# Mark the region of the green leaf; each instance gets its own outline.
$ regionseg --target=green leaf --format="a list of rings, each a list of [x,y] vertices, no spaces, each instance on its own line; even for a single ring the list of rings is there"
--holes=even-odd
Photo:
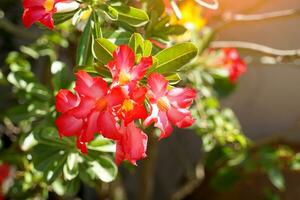
[[[94,38],[100,38],[104,36],[102,36],[101,23],[102,25],[101,19],[97,12],[95,11],[93,12],[92,13],[92,17],[93,21],[92,22],[92,26],[93,34]]]
[[[300,153],[296,153],[291,162],[291,166],[290,166],[292,170],[300,170]]]
[[[140,9],[123,5],[119,6],[110,6],[113,8],[118,12],[118,15],[117,20],[128,24],[135,27],[139,27],[145,25],[149,20],[149,18],[146,12]]]
[[[149,40],[145,40],[144,43],[144,49],[143,56],[148,57],[146,56],[151,56],[152,50],[152,44]]]
[[[170,85],[174,85],[181,81],[181,79],[178,73],[172,73],[174,74],[166,75],[165,76],[167,80],[168,80]]]
[[[115,152],[115,145],[111,140],[104,138],[100,136],[99,136],[96,138],[88,144],[88,149],[102,152]]]
[[[164,31],[165,34],[172,35],[180,35],[184,34],[187,30],[184,26],[178,25],[171,25],[167,27],[166,26],[166,31]]]
[[[283,176],[279,169],[275,168],[271,168],[267,173],[268,173],[268,176],[272,184],[281,191],[283,191],[285,188],[285,181]]]
[[[55,25],[57,25],[66,21],[72,18],[74,15],[78,10],[75,10],[73,11],[61,13],[55,13],[53,16],[54,21]]]
[[[112,43],[108,40],[104,38],[99,38],[95,40],[94,47],[94,52],[95,56],[99,61],[100,62],[105,65],[106,64],[113,58],[112,55],[113,51],[118,47]]]
[[[7,80],[16,87],[20,89],[26,89],[27,85],[31,82],[35,82],[36,81],[32,72],[26,71],[15,71],[17,72],[12,72],[8,74]]]
[[[82,65],[91,64],[93,60],[92,51],[92,42],[93,38],[92,35],[93,33],[91,25],[92,21],[92,17],[90,17],[85,27],[82,35],[80,39],[78,48],[77,49],[76,60],[76,64],[78,65]]]
[[[158,72],[163,74],[172,72],[176,72],[183,66],[191,61],[197,54],[197,48],[191,43],[186,42],[188,43],[183,43],[175,45],[169,48],[163,50],[154,56],[157,60],[157,64],[154,70],[152,71]]]
[[[129,40],[131,36],[131,33],[127,31],[118,30],[106,28],[107,29],[103,30],[103,34],[104,38],[110,39],[110,41],[111,41],[117,45],[124,44],[128,44]]]
[[[138,33],[133,33],[129,41],[129,47],[131,47],[131,48],[135,53],[135,55],[140,54],[142,54],[144,49],[144,40],[142,36]]]
[[[68,156],[67,161],[63,168],[64,178],[69,181],[74,179],[75,178],[76,178],[79,173],[78,166],[78,162],[80,159],[79,155],[76,153],[70,153]]]
[[[101,156],[100,156],[97,160],[90,162],[91,167],[90,168],[92,171],[96,176],[96,177],[104,182],[109,182],[113,181],[116,177],[118,172],[118,170],[115,164],[111,159]]]
[[[43,144],[39,144],[34,147],[32,152],[33,162],[36,169],[43,172],[44,178],[48,183],[51,183],[61,174],[68,155],[67,152],[66,152],[59,148],[57,148]]]
[[[118,19],[118,11],[112,7],[105,4],[102,4],[99,6],[100,10],[101,10],[106,14],[109,19],[114,20],[114,21]]]

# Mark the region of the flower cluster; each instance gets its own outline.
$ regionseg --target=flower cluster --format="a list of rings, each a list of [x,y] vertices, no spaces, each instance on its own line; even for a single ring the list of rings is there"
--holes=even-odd
[[[148,76],[147,85],[142,80],[146,75],[148,68],[152,66],[152,57],[142,57],[139,63],[135,65],[135,54],[127,45],[121,45],[113,52],[113,60],[106,64],[112,75],[112,83],[109,85],[102,77],[92,77],[84,71],[80,71],[76,73],[75,93],[65,89],[61,89],[56,96],[56,110],[61,113],[55,122],[61,136],[77,136],[77,146],[83,153],[87,153],[87,148],[86,144],[94,139],[94,134],[98,133],[105,137],[116,141],[116,161],[119,165],[123,160],[127,160],[135,165],[137,160],[146,157],[147,135],[142,131],[141,127],[148,126],[152,124],[161,130],[160,138],[164,138],[170,135],[174,125],[180,128],[184,128],[192,125],[194,121],[193,117],[188,109],[196,96],[195,90],[187,88],[176,88],[168,89],[168,82],[161,74],[153,73]],[[137,122],[143,122],[136,126]]]
[[[9,165],[4,163],[5,164],[1,164],[0,167],[0,200],[4,200],[3,193],[3,184],[9,176],[10,171],[10,167]]]
[[[237,50],[233,48],[225,48],[223,49],[222,50],[224,55],[223,60],[225,67],[229,69],[230,70],[229,75],[229,77],[230,81],[234,83],[235,82],[238,80],[239,76],[246,72],[246,65],[243,59],[241,59],[239,55]]]
[[[247,68],[247,67],[244,61],[239,55],[238,51],[234,48],[224,48],[219,50],[211,49],[208,51],[208,55],[206,57],[206,65],[210,66],[224,69],[228,71],[228,73],[229,79],[231,83],[236,83],[236,82],[241,75],[246,72]]]
[[[36,22],[39,22],[50,29],[54,29],[54,25],[53,14],[61,12],[68,12],[74,10],[75,10],[79,7],[79,3],[73,0],[24,0],[23,3],[24,12],[23,13],[23,22],[24,26],[28,28],[29,27]]]

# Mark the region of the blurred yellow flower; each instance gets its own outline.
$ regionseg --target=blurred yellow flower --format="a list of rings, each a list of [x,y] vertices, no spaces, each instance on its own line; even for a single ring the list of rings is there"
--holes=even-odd
[[[176,17],[176,15],[174,13],[171,17],[171,22],[176,24],[180,24],[186,27],[187,29],[192,30],[200,30],[204,27],[206,23],[206,19],[203,16],[203,11],[201,7],[193,0],[184,0],[178,3],[178,5],[179,10],[180,10]]]

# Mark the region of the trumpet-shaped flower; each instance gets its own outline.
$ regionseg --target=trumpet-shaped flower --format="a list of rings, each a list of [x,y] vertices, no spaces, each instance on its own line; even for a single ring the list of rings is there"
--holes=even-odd
[[[23,13],[23,23],[26,28],[30,27],[33,23],[38,22],[42,23],[44,25],[50,29],[54,29],[54,25],[53,14],[59,12],[66,12],[71,11],[76,9],[80,6],[79,5],[76,1],[68,0],[24,0],[23,3],[24,12]]]
[[[170,135],[173,129],[172,124],[180,128],[190,127],[195,121],[188,109],[192,103],[196,96],[196,91],[192,89],[188,88],[174,88],[170,90],[167,90],[168,85],[168,81],[161,75],[157,73],[154,73],[149,76],[148,81],[149,92],[147,94],[151,107],[151,114],[144,120],[144,125],[147,126],[154,122],[154,126],[160,129],[161,131],[160,139],[167,137]]]
[[[247,69],[244,60],[240,58],[240,57],[237,50],[233,48],[225,48],[223,49],[222,49],[224,56],[224,63],[227,68],[229,68],[229,80],[233,83],[235,83],[242,74],[246,72]]]
[[[113,112],[113,106],[119,106],[124,101],[125,95],[123,89],[119,87],[115,87],[109,90],[107,83],[100,77],[92,77],[84,71],[79,71],[76,75],[77,77],[75,89],[76,95],[67,90],[60,90],[56,96],[56,108],[58,112],[63,113],[56,119],[56,125],[61,136],[77,136],[77,146],[84,152],[86,152],[86,148],[85,143],[91,141],[93,138],[95,133],[100,133],[105,137],[111,139],[119,139],[120,136],[119,131],[119,126],[117,122],[116,117]]]
[[[147,57],[142,57],[140,61],[136,66],[135,63],[135,55],[133,51],[126,45],[120,45],[113,53],[113,60],[108,63],[107,66],[109,69],[112,75],[113,80],[115,85],[126,86],[126,85],[132,87],[136,85],[137,81],[141,80],[144,76],[145,75],[147,70],[152,64],[152,58],[151,56]]]

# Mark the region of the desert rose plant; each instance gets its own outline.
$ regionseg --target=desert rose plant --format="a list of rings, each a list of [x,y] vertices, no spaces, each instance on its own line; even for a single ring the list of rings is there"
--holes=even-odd
[[[254,158],[251,141],[243,135],[239,123],[231,109],[220,107],[219,98],[230,94],[237,86],[240,78],[247,70],[246,63],[236,49],[230,46],[219,48],[213,44],[214,30],[208,26],[214,12],[220,4],[216,1],[210,3],[200,0],[184,0],[180,1],[158,0],[100,1],[94,0],[23,0],[23,9],[22,22],[29,36],[35,38],[32,44],[21,46],[18,51],[12,51],[7,56],[4,69],[0,71],[1,84],[8,88],[13,99],[1,118],[7,134],[2,136],[0,159],[0,200],[5,197],[13,199],[45,199],[54,194],[61,197],[77,195],[82,185],[87,185],[95,189],[100,197],[114,195],[108,193],[104,186],[111,187],[110,193],[114,193],[115,185],[109,183],[123,178],[118,172],[118,167],[134,170],[139,167],[149,169],[148,165],[155,161],[151,152],[162,139],[168,142],[168,137],[179,128],[193,130],[202,141],[205,158],[204,164],[207,169],[215,172],[220,180],[219,172],[236,169],[246,169],[248,165],[247,160]],[[287,160],[281,159],[278,148],[273,151],[277,156],[279,161],[271,167],[260,166],[270,177],[271,182],[278,188],[284,188],[270,172],[275,172],[281,178],[280,167],[282,162],[295,163],[298,155],[291,151]],[[145,189],[141,198],[148,199],[152,189],[153,173],[146,171],[142,176],[147,176],[147,183],[139,185]],[[243,157],[232,165],[233,159]],[[218,165],[218,159],[222,160],[223,166]],[[38,25],[38,35],[34,35]],[[35,67],[38,62],[41,68]]]

